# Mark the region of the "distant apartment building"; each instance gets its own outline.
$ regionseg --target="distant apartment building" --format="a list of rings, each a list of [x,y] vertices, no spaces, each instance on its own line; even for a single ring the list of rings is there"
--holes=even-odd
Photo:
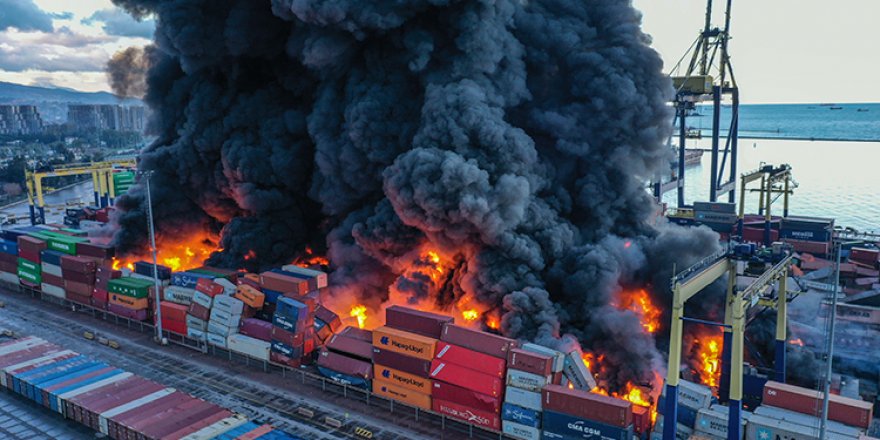
[[[7,135],[19,135],[38,134],[44,131],[45,125],[40,114],[35,105],[0,105],[0,134]]]
[[[98,105],[91,105],[69,104],[68,109],[68,124],[79,130],[100,130],[131,131],[144,132],[146,115],[144,106]]]

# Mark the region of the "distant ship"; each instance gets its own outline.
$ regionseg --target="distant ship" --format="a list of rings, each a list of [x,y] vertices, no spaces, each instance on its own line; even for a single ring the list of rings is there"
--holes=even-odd
[[[685,149],[685,165],[688,166],[698,165],[701,163],[701,159],[704,151],[700,149]]]
[[[866,108],[860,108],[856,110],[858,111],[856,112],[867,112],[870,110]]]
[[[842,110],[843,108],[844,107],[835,106],[837,107],[834,106],[830,107],[830,110]]]

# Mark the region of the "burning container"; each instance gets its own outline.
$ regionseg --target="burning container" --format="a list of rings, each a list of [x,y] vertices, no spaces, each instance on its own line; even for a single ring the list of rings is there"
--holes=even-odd
[[[515,340],[505,337],[463,327],[451,324],[446,324],[443,329],[443,332],[440,339],[445,342],[502,359],[507,359],[508,354],[511,349],[516,348],[517,344]]]

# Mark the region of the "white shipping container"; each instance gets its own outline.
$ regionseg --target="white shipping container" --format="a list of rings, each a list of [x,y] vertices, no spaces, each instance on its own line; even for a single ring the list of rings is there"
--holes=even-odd
[[[694,433],[694,429],[680,423],[676,424],[676,440],[688,440]],[[652,432],[658,434],[660,439],[662,439],[663,430],[664,426],[663,419],[664,419],[663,415],[658,415]],[[652,439],[654,438],[654,434],[652,434]]]
[[[510,437],[523,440],[540,440],[541,436],[541,431],[536,428],[509,421],[502,421],[502,432]]]
[[[17,340],[13,343],[2,347],[0,347],[0,355],[4,355],[15,352],[21,351],[34,346],[39,345],[46,343],[46,341],[40,338],[38,338],[31,336],[30,336]]]
[[[190,328],[202,331],[202,332],[207,331],[207,321],[202,320],[194,316],[187,314],[185,320],[188,330]]]
[[[777,439],[792,440],[819,440],[819,429],[796,424],[755,414],[750,419],[747,425],[746,434],[746,440],[763,440],[768,439],[773,440]],[[825,440],[853,440],[858,438],[858,436],[854,437],[826,431]]]
[[[129,275],[125,275],[124,271],[128,269],[123,269],[123,276],[140,279],[149,281],[154,282],[154,278],[151,276],[147,276],[136,273],[132,271]],[[160,287],[169,287],[170,283],[170,280],[159,280]],[[177,285],[173,287],[178,287]]]
[[[200,330],[195,328],[191,328],[187,327],[187,337],[195,340],[202,341],[206,341],[207,337],[206,331]]]
[[[203,428],[180,439],[181,440],[209,440],[228,432],[248,422],[248,420],[244,415],[237,414],[221,420],[213,424]]]
[[[504,401],[521,407],[531,409],[537,411],[542,411],[542,402],[541,393],[539,392],[528,391],[517,387],[507,386],[505,392],[505,396]]]
[[[223,287],[224,290],[223,295],[231,296],[236,292],[237,286],[233,283],[227,279],[223,278],[216,278],[212,281],[217,284]]]
[[[224,295],[221,295],[214,298],[214,308],[224,311],[229,314],[234,315],[239,315],[243,312],[243,308],[244,304],[243,302],[233,297]]]
[[[232,334],[227,339],[227,345],[229,349],[249,356],[258,359],[268,361],[270,351],[271,343],[244,335],[238,334]]]
[[[19,279],[17,275],[17,273],[12,273],[4,272],[0,271],[0,281],[4,281],[4,282],[13,284],[17,284],[19,283]]]
[[[190,305],[196,292],[194,289],[185,288],[178,286],[168,286],[163,289],[163,294],[164,300],[183,305]]]
[[[239,330],[237,326],[235,327],[230,327],[217,322],[209,321],[207,329],[208,333],[213,333],[221,336],[225,338],[232,334],[238,333]]]
[[[582,354],[580,350],[575,350],[565,355],[565,360],[563,366],[564,375],[573,385],[575,389],[590,391],[598,386],[592,374],[586,367],[582,358]]]
[[[728,419],[729,407],[718,405],[713,405],[709,408],[702,408],[698,411],[695,424],[695,432],[702,434],[725,438],[726,439],[728,435]],[[741,433],[744,435],[748,417],[751,413],[744,411],[742,413],[742,428]]]
[[[535,392],[538,392],[551,381],[550,376],[542,376],[522,371],[512,369],[508,369],[506,381],[507,385]]]
[[[66,298],[66,296],[64,288],[44,283],[41,283],[40,288],[41,286],[42,293],[50,296],[62,299]]]
[[[206,294],[196,290],[192,298],[192,302],[198,304],[207,309],[211,309],[213,301],[212,297]]]
[[[8,366],[0,370],[0,384],[4,387],[8,387],[7,378],[7,374],[28,366],[38,365],[55,359],[59,357],[71,354],[76,354],[70,350],[57,350],[59,351],[54,351],[37,358],[32,359],[16,364]]]
[[[774,419],[782,420],[787,422],[812,428],[819,429],[822,420],[816,417],[780,408],[766,405],[762,405],[757,408],[754,413],[758,415]],[[831,420],[828,420],[826,426],[828,432],[833,432],[855,438],[864,433],[862,429]]]
[[[709,407],[711,403],[712,393],[711,389],[708,387],[680,379],[678,389],[678,404],[696,410]],[[665,401],[665,394],[666,388],[665,381],[661,394],[661,401]]]
[[[47,273],[57,277],[62,277],[62,270],[60,266],[51,264],[45,262],[41,263],[41,273]]]
[[[216,312],[218,313],[212,313],[209,319],[209,326],[211,322],[212,323],[229,327],[238,327],[241,319],[240,315],[230,315],[221,311]]]
[[[227,348],[227,335],[219,335],[214,333],[210,333],[206,333],[206,338],[208,343],[217,346],[224,348]]]
[[[520,347],[524,350],[551,356],[554,358],[552,368],[552,372],[561,372],[564,367],[565,354],[559,351],[547,347],[532,343],[526,343]]]

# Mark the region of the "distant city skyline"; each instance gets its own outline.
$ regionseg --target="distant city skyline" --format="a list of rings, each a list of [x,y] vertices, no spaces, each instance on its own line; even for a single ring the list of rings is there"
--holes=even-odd
[[[769,2],[754,0],[733,1],[733,13],[731,49],[732,60],[744,103],[880,102],[880,89],[873,79],[880,74],[880,59],[873,56],[873,20],[880,15],[880,3],[875,0],[851,0],[833,3],[810,0],[776,0]],[[0,20],[0,81],[31,85],[69,88],[84,91],[110,91],[103,66],[113,53],[124,48],[149,44],[155,25],[151,19],[139,23],[108,0],[0,0],[0,6],[6,13]],[[696,38],[704,20],[705,0],[633,0],[634,6],[643,12],[644,31],[652,37],[654,47],[664,59],[665,70],[669,71]],[[716,1],[716,24],[723,23],[722,10],[724,3]]]

